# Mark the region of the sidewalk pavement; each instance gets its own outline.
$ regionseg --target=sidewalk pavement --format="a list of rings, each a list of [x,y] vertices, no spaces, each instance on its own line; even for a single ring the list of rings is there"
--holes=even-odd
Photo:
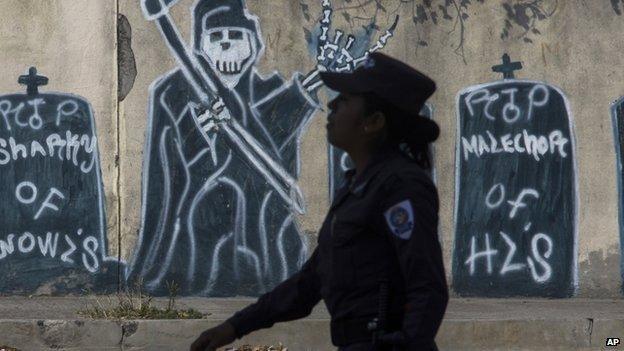
[[[26,351],[35,350],[187,350],[191,341],[205,329],[218,324],[253,300],[245,298],[228,299],[180,298],[176,300],[176,309],[193,308],[208,315],[204,320],[158,320],[124,321],[92,320],[77,315],[76,311],[98,303],[108,304],[109,297],[67,297],[0,297],[0,344]],[[451,299],[447,313],[437,339],[440,350],[468,350],[624,350],[624,346],[606,347],[607,338],[619,337],[624,344],[624,300],[569,299],[563,300],[523,299]],[[291,351],[318,350],[335,350],[329,339],[329,318],[323,306],[318,306],[309,317],[298,321],[276,324],[273,328],[255,332],[234,344],[275,345],[281,342]],[[154,304],[164,306],[168,299],[155,299]]]

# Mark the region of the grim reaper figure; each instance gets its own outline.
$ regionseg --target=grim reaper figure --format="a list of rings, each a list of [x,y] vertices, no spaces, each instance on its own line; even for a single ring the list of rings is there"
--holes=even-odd
[[[176,0],[142,0],[143,11],[149,20],[154,20],[179,64],[178,68],[154,82],[150,89],[149,117],[144,155],[142,213],[141,229],[133,261],[127,271],[127,283],[141,281],[150,293],[157,295],[167,294],[167,286],[173,282],[179,287],[179,294],[209,296],[259,295],[297,271],[307,257],[306,245],[295,221],[294,214],[304,212],[303,198],[296,181],[299,170],[299,139],[318,106],[315,90],[322,86],[317,73],[324,69],[343,70],[352,69],[373,51],[381,48],[392,34],[393,27],[370,49],[356,58],[348,52],[355,39],[351,35],[345,41],[338,30],[330,42],[328,35],[332,10],[328,0],[323,1],[322,33],[319,37],[319,66],[307,75],[296,74],[288,82],[276,73],[264,79],[254,68],[264,49],[257,18],[249,14],[242,0],[198,0],[193,7],[193,32],[190,48],[180,37],[168,12]]]

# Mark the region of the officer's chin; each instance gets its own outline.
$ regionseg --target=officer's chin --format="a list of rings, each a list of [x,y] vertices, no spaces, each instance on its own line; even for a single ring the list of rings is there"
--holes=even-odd
[[[333,133],[333,126],[331,123],[327,123],[326,128],[326,135],[328,143],[332,145],[332,146],[336,146],[335,143],[335,139]]]
[[[349,144],[348,134],[346,134],[340,130],[336,130],[335,124],[331,122],[326,125],[327,131],[327,139],[328,143],[337,148],[344,150],[344,146]]]
[[[327,140],[329,144],[336,148],[343,150],[343,143],[341,143],[337,140],[335,138],[331,132],[331,131],[328,130],[327,136]]]

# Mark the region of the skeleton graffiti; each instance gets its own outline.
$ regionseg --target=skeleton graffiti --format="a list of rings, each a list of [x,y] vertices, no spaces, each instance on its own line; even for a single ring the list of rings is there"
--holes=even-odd
[[[38,75],[34,66],[28,74],[20,77],[18,82],[27,86],[27,94],[0,95],[0,199],[0,257],[0,292],[5,293],[33,293],[46,286],[46,293],[80,292],[86,289],[97,291],[115,290],[117,283],[117,260],[107,257],[107,244],[103,193],[93,113],[87,101],[75,95],[60,93],[40,93],[37,87],[47,84],[48,78]]]
[[[573,129],[570,112],[566,98],[560,90],[545,83],[513,79],[513,71],[521,68],[520,62],[513,62],[505,55],[504,64],[494,67],[494,71],[504,73],[505,80],[471,87],[461,92],[458,97],[458,135],[456,155],[456,177],[455,242],[453,264],[454,289],[461,295],[476,296],[528,296],[567,297],[574,293],[577,282],[577,186]]]
[[[349,70],[365,60],[368,53],[383,47],[392,33],[387,31],[372,48],[358,56],[349,51],[355,39],[340,32],[330,33],[332,9],[328,0],[323,1],[322,33],[319,37],[318,66],[305,76],[297,73],[288,81],[276,73],[266,77],[260,76],[255,67],[264,50],[258,19],[248,12],[242,0],[199,0],[192,6],[193,27],[190,47],[182,40],[168,12],[176,1],[143,0],[142,5],[147,18],[156,23],[179,65],[177,69],[157,80],[150,89],[150,106],[143,174],[142,225],[134,259],[127,273],[129,283],[140,279],[152,294],[166,294],[166,282],[175,281],[180,287],[180,294],[213,296],[258,295],[294,273],[306,259],[306,246],[293,216],[305,211],[304,200],[297,182],[299,171],[299,139],[318,106],[316,91],[322,84],[318,73],[323,70]]]

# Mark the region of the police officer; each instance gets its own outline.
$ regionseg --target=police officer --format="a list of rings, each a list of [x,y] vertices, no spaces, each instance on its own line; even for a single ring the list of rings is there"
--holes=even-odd
[[[338,191],[318,236],[318,246],[301,270],[217,327],[205,331],[191,346],[192,351],[214,350],[258,329],[271,327],[274,323],[298,319],[309,315],[315,305],[323,298],[331,317],[331,335],[333,344],[343,351],[376,350],[437,350],[434,340],[447,306],[448,292],[440,245],[437,234],[438,218],[438,202],[437,191],[427,172],[430,167],[428,144],[436,140],[439,134],[438,124],[418,114],[425,102],[435,92],[435,82],[404,63],[379,53],[373,53],[364,64],[352,73],[322,73],[322,79],[328,87],[340,93],[329,105],[327,132],[329,142],[348,153],[356,167],[345,174],[346,182]]]

